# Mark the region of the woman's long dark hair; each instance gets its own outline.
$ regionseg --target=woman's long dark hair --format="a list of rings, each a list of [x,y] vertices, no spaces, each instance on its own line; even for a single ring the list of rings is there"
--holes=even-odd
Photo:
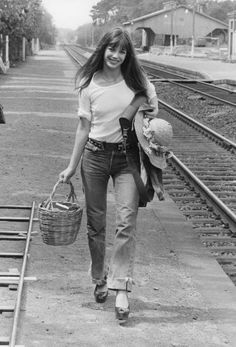
[[[121,71],[124,79],[128,87],[136,93],[139,92],[146,94],[146,80],[143,69],[140,65],[136,56],[134,48],[130,37],[127,31],[122,28],[118,27],[113,29],[105,34],[99,42],[97,47],[93,53],[89,58],[85,64],[79,69],[76,75],[76,83],[78,79],[83,82],[79,84],[79,90],[80,90],[88,86],[95,72],[99,71],[103,68],[104,60],[104,55],[105,51],[108,46],[119,47],[126,50],[126,56],[124,61],[121,66]]]

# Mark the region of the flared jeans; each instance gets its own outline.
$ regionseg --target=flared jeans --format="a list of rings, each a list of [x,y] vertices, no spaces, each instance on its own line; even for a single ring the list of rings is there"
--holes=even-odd
[[[91,258],[91,274],[93,283],[101,285],[107,283],[110,290],[124,290],[131,291],[132,287],[136,238],[135,234],[139,200],[139,194],[131,171],[127,164],[125,153],[121,149],[113,148],[99,148],[91,143],[87,142],[84,152],[81,165],[81,171],[86,203],[87,219],[88,241]],[[112,177],[115,196],[116,210],[116,223],[114,229],[115,234],[113,248],[107,272],[106,255],[106,223],[107,201],[107,194],[108,182],[110,177]],[[130,149],[132,156],[138,164],[139,160],[138,148],[135,147]]]

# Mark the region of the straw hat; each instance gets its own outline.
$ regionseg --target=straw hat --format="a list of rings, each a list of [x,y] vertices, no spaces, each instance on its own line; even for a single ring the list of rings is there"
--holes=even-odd
[[[172,156],[172,154],[167,147],[170,145],[173,136],[173,132],[171,124],[164,119],[156,118],[151,119],[147,117],[145,117],[145,113],[141,111],[138,111],[135,116],[134,122],[134,126],[139,143],[153,165],[159,168],[163,169],[167,166],[166,159]]]

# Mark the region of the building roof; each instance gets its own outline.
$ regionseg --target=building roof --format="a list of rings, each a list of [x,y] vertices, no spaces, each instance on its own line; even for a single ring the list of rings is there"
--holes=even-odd
[[[143,16],[132,19],[129,21],[123,23],[123,25],[129,25],[133,23],[153,17],[165,14],[171,12],[173,9],[169,8],[168,9],[164,9],[154,12],[147,14]],[[216,22],[228,28],[228,24],[215,18],[198,11],[195,11],[197,14],[207,18]],[[190,7],[182,5],[180,5],[174,8],[174,9],[183,8],[189,11],[192,11],[193,13],[193,9]]]

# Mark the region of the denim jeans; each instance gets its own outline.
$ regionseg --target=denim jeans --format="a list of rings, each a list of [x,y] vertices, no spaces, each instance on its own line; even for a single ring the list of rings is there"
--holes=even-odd
[[[112,290],[124,290],[131,291],[133,279],[133,273],[136,239],[135,234],[139,200],[139,194],[133,176],[129,167],[127,166],[126,157],[122,150],[107,149],[99,148],[87,141],[84,152],[81,165],[81,172],[85,195],[86,202],[87,218],[88,240],[91,257],[91,274],[93,283],[99,284],[108,283],[108,288]],[[110,261],[108,274],[105,262],[106,250],[106,223],[107,201],[107,192],[108,182],[110,177],[112,178],[115,195],[116,209],[116,226],[114,242]],[[139,155],[137,147],[130,150],[137,163],[139,162]]]

